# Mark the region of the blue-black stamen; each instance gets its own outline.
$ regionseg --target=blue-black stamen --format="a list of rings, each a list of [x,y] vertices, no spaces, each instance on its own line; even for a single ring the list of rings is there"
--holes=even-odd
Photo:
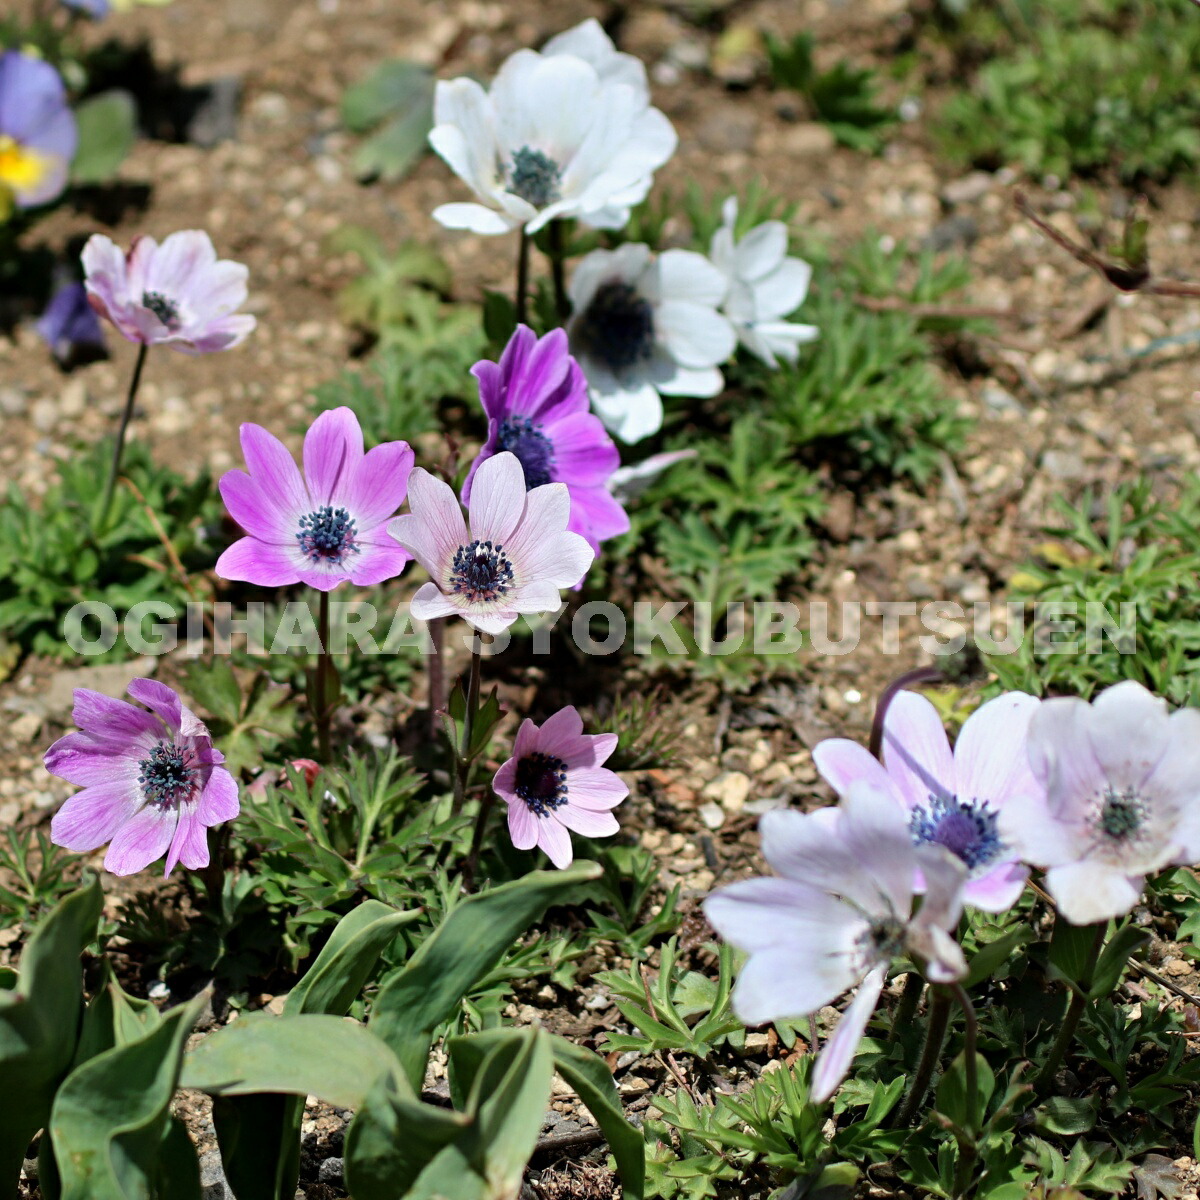
[[[153,291],[143,292],[142,305],[153,313],[167,329],[173,332],[180,328],[179,310],[177,304],[159,292]]]
[[[189,762],[188,752],[173,743],[162,741],[153,749],[148,757],[139,761],[138,782],[148,803],[164,808],[175,808],[190,796],[194,788],[193,777],[197,768]]]
[[[627,369],[651,357],[654,345],[654,317],[652,305],[630,283],[611,281],[600,285],[580,320],[574,335],[583,348],[615,372]]]
[[[562,169],[555,161],[542,152],[526,146],[513,152],[511,168],[508,174],[508,190],[525,200],[535,208],[541,209],[561,199],[560,188]]]
[[[450,590],[472,602],[491,602],[505,595],[513,585],[513,567],[501,544],[476,540],[458,548],[452,562],[449,580]]]
[[[327,504],[316,511],[300,517],[296,538],[303,554],[314,564],[323,562],[338,565],[350,554],[356,554],[361,551],[355,540],[356,532],[355,522],[344,508],[334,509]]]
[[[1145,805],[1135,788],[1118,790],[1110,786],[1102,795],[1099,822],[1100,830],[1113,841],[1124,841],[1136,836],[1146,817]]]
[[[537,817],[546,817],[555,809],[567,804],[566,764],[560,758],[541,752],[534,752],[522,757],[518,762],[516,770],[515,789],[516,793]]]
[[[519,460],[523,469],[527,490],[552,482],[551,468],[554,462],[554,446],[542,431],[540,425],[535,425],[528,418],[514,417],[506,420],[501,424],[498,437],[498,450],[512,452]]]
[[[910,820],[910,831],[915,844],[929,843],[941,845],[956,855],[972,870],[983,867],[998,857],[1003,847],[998,831],[998,815],[986,801],[965,801],[952,796],[930,795],[928,806],[918,806],[913,809]]]

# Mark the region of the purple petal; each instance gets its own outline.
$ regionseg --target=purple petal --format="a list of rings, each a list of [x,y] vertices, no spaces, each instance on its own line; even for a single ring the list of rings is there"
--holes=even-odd
[[[79,354],[89,349],[103,349],[105,342],[99,318],[88,299],[88,292],[82,282],[70,282],[57,289],[36,327],[38,333],[46,341],[57,361],[63,364],[69,363]]]
[[[135,741],[125,738],[102,737],[91,733],[74,732],[59,739],[45,752],[43,763],[49,773],[81,787],[107,783],[119,777],[136,778],[136,766],[139,756],[149,751],[153,742],[147,737]]]
[[[375,537],[359,540],[360,553],[351,556],[342,565],[348,569],[349,580],[354,586],[363,587],[373,586],[398,576],[402,573],[412,556],[385,533],[381,535],[386,541],[376,541]]]
[[[357,521],[360,534],[380,525],[395,514],[404,502],[415,456],[407,442],[397,441],[374,446],[360,461],[341,500]]]
[[[364,456],[362,430],[352,410],[346,406],[320,413],[305,435],[303,453],[304,475],[315,506],[330,505],[336,501],[335,507],[345,505],[345,496],[351,489],[352,481]]]
[[[514,752],[514,756],[505,761],[493,776],[492,785],[494,791],[509,803],[515,803],[518,799],[515,789],[517,764],[520,759]]]
[[[956,929],[961,916],[963,904],[963,891],[967,870],[962,860],[940,845],[924,844],[914,848],[915,858],[925,882],[925,898],[915,922],[924,926],[935,925],[946,930]]]
[[[568,530],[584,537],[594,550],[598,550],[599,543],[628,532],[630,528],[630,519],[621,504],[605,487],[585,488],[571,486],[570,490],[571,508]]]
[[[1028,867],[1016,862],[1007,862],[999,865],[978,878],[967,881],[963,889],[963,898],[966,903],[984,912],[999,913],[1008,911],[1016,902],[1024,888],[1031,871]]]
[[[458,548],[468,543],[467,529],[458,500],[450,486],[419,467],[411,472],[408,488],[409,514],[396,517],[387,524],[387,532],[410,552],[432,577],[438,579]]]
[[[248,535],[281,546],[295,545],[300,518],[307,510],[281,506],[277,496],[265,492],[253,478],[243,471],[235,469],[225,473],[219,481],[219,490],[230,516]]]
[[[89,238],[80,256],[85,275],[85,286],[91,304],[98,313],[114,323],[123,336],[132,341],[138,340],[137,328],[130,322],[128,311],[128,286],[126,257],[110,238],[97,234]]]
[[[266,587],[275,587],[293,584],[301,580],[303,574],[296,547],[285,547],[266,542],[253,537],[245,537],[234,543],[220,555],[214,569],[219,578],[247,582]]]
[[[852,785],[840,806],[839,828],[843,842],[857,865],[857,873],[866,885],[862,893],[876,892],[874,911],[878,911],[879,898],[886,900],[895,916],[907,917],[912,907],[915,861],[907,817],[889,792],[880,791],[861,781]]]
[[[531,490],[525,498],[526,508],[524,520],[506,545],[520,584],[535,582],[548,582],[559,588],[573,586],[587,571],[596,557],[590,546],[578,535],[567,533],[566,528],[570,513],[570,493],[563,484],[549,484]]]
[[[553,441],[555,462],[555,477],[571,486],[594,487],[604,485],[620,464],[619,452],[598,418],[588,412],[580,412],[547,424],[545,432]]]
[[[574,743],[583,733],[583,720],[574,705],[564,707],[545,720],[541,726],[539,744],[544,750],[559,757],[564,757],[560,750],[563,745],[568,742]]]
[[[75,853],[88,853],[111,840],[119,828],[136,813],[142,802],[135,780],[118,780],[89,787],[68,798],[54,816],[51,823],[51,841]]]
[[[1038,866],[1057,866],[1074,861],[1085,852],[1085,846],[1091,835],[1087,826],[1057,819],[1052,815],[1046,796],[1039,794],[1012,796],[999,813],[999,834],[1017,858]]]
[[[141,292],[155,292],[174,299],[191,301],[193,287],[217,261],[216,251],[208,234],[201,230],[184,230],[169,234],[160,245],[146,238],[143,242],[136,273]],[[131,276],[135,273],[131,265]]]
[[[514,847],[519,850],[531,850],[538,844],[538,820],[522,800],[509,801],[507,817],[509,831]]]
[[[139,678],[131,681],[127,688],[127,694],[153,711],[169,726],[174,730],[180,730],[182,726],[182,706],[179,694],[166,685],[153,679]]]
[[[990,803],[993,808],[1000,809],[1011,794],[1040,790],[1030,768],[1027,741],[1029,724],[1040,703],[1036,697],[1013,691],[997,697],[983,705],[967,719],[956,742],[954,756],[958,793],[961,797]]]
[[[264,428],[252,423],[246,423],[241,426],[241,445],[250,476],[258,486],[263,497],[283,512],[305,514],[314,508],[299,469],[284,445]]]
[[[514,454],[504,452],[486,461],[477,473],[474,481],[469,512],[472,539],[503,545],[513,555],[509,544],[526,508],[526,491],[523,468]],[[559,529],[565,528],[566,518],[565,512]]]
[[[206,825],[192,805],[185,805],[179,812],[175,831],[168,849],[164,866],[164,878],[168,876],[178,862],[182,862],[186,868],[196,870],[207,866],[209,862],[209,852]]]
[[[104,868],[117,875],[130,875],[140,871],[166,854],[172,843],[178,818],[177,812],[170,809],[161,809],[154,805],[145,805],[138,812],[123,823],[113,837],[104,861]]]
[[[563,869],[570,865],[573,859],[573,851],[569,833],[565,826],[559,823],[554,816],[543,818],[535,818],[537,825],[537,843],[550,859],[556,868]]]
[[[68,167],[75,155],[78,139],[76,122],[67,104],[65,88],[59,72],[46,61],[15,51],[0,54],[0,134],[12,138],[20,146],[34,151],[52,162],[52,169],[28,189],[16,189],[17,204],[28,207],[44,203],[56,197],[65,185]]]
[[[901,690],[893,699],[885,717],[883,760],[887,771],[898,787],[909,808],[927,804],[931,794],[954,796],[957,790],[953,758],[941,719],[931,701],[916,693]]]
[[[828,738],[818,743],[812,752],[813,761],[818,771],[828,784],[840,795],[844,795],[853,783],[863,781],[882,791],[894,792],[892,781],[880,762],[863,746],[848,739],[840,738]]]
[[[198,819],[206,826],[213,826],[236,819],[240,811],[239,792],[237,782],[228,770],[218,768],[212,770],[199,799],[196,810]]]
[[[74,691],[73,721],[80,730],[108,738],[138,739],[146,735],[158,740],[164,733],[162,726],[152,715],[133,705],[90,689],[81,688]]]
[[[823,1103],[831,1097],[848,1073],[856,1051],[878,1002],[886,975],[887,966],[878,966],[865,976],[853,1000],[843,1014],[834,1033],[822,1049],[814,1068],[811,1087],[811,1098],[814,1103]]]
[[[161,340],[170,348],[186,354],[203,354],[224,351],[240,345],[257,326],[256,318],[248,314],[233,314],[204,322],[201,328],[189,331],[187,338],[169,337]]]

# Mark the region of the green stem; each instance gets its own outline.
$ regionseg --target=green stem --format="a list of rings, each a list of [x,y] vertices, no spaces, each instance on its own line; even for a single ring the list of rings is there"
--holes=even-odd
[[[934,987],[928,1013],[925,1037],[920,1059],[905,1099],[892,1123],[893,1127],[910,1124],[924,1101],[940,1056],[948,1025],[950,1008],[950,995],[939,987]]]
[[[869,741],[869,753],[882,760],[883,740],[886,714],[891,703],[900,691],[915,684],[940,682],[944,677],[940,669],[935,667],[920,667],[905,673],[891,681],[880,696],[875,709]]]
[[[330,675],[333,664],[329,649],[330,622],[329,603],[329,593],[321,590],[319,604],[318,631],[320,649],[317,663],[312,713],[318,741],[318,754],[322,764],[328,765],[331,757],[331,722],[333,705],[328,700]]]
[[[549,244],[555,301],[556,314],[560,323],[565,323],[570,315],[570,306],[567,295],[565,281],[565,244],[562,221],[554,220],[549,225]]]
[[[446,618],[432,618],[428,624],[433,650],[429,660],[428,685],[429,719],[430,740],[436,743],[438,735],[438,715],[445,705],[444,638]]]
[[[98,524],[98,528],[103,531],[106,527],[121,467],[127,430],[133,412],[142,374],[148,351],[148,344],[140,343],[133,373],[127,395],[125,407],[119,425],[113,455]]]
[[[968,1138],[959,1138],[959,1153],[955,1169],[952,1193],[956,1199],[967,1194],[978,1152],[976,1140],[984,1115],[978,1112],[978,1122],[976,1116],[979,1102],[977,1058],[978,1022],[974,1007],[961,983],[950,984],[951,993],[963,1011],[965,1022],[964,1057],[966,1092],[966,1110],[968,1114]]]
[[[1094,971],[1102,949],[1107,928],[1107,921],[1095,924],[1093,942],[1081,978],[1073,989],[1065,1016],[1046,1060],[1034,1083],[1035,1094],[1042,1095],[1050,1088],[1072,1041],[1086,1005]]]
[[[926,982],[917,970],[910,970],[905,977],[905,982],[890,1026],[888,1038],[889,1043],[894,1042],[900,1030],[911,1024],[915,1017],[923,990]]]
[[[472,656],[463,727],[455,779],[454,812],[461,811],[465,800],[473,758],[470,749],[479,701],[481,666],[482,657],[479,640],[483,635],[477,634]],[[473,892],[475,875],[485,827],[492,803],[492,793],[490,787],[482,799],[477,817],[470,850],[463,871],[464,890]]]
[[[515,303],[516,324],[527,324],[527,302],[530,240],[523,227],[519,234]]]

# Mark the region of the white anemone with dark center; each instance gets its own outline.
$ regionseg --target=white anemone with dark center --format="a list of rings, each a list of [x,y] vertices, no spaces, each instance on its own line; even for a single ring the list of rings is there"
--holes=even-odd
[[[725,277],[702,255],[675,248],[655,257],[646,245],[626,243],[613,251],[595,250],[579,262],[568,287],[574,313],[567,329],[572,352],[587,376],[592,407],[610,431],[625,442],[635,442],[656,432],[663,422],[662,395],[710,397],[718,394],[725,384],[719,366],[732,355],[737,341],[732,324],[717,311],[726,291]]]

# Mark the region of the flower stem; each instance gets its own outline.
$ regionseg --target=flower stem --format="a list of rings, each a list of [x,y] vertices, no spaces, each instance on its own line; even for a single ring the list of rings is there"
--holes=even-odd
[[[471,744],[479,701],[481,666],[480,634],[477,634],[473,649],[463,726],[455,780],[454,811],[461,811],[464,803],[472,765]],[[492,803],[492,795],[490,787],[482,799],[476,821],[470,850],[463,869],[463,887],[468,892],[473,891],[475,875],[485,827]]]
[[[968,1115],[968,1137],[959,1139],[959,1152],[954,1174],[952,1193],[955,1198],[966,1195],[978,1152],[976,1139],[984,1114],[978,1113],[978,1123],[976,1117],[979,1100],[977,1058],[978,1022],[974,1007],[961,982],[950,985],[950,992],[963,1011],[965,1021],[964,1058],[966,1093],[966,1108]]]
[[[515,300],[516,324],[527,324],[527,302],[530,240],[523,227],[519,234],[519,238]]]
[[[142,374],[148,351],[148,343],[140,343],[123,413],[119,425],[111,464],[98,524],[98,529],[103,530],[107,524],[117,480],[120,472],[128,424],[131,419]]]
[[[943,674],[939,668],[928,666],[915,669],[898,676],[889,683],[880,696],[874,713],[869,743],[869,751],[877,758],[882,759],[883,741],[886,713],[896,695],[902,690],[915,684],[940,682],[943,678]]]
[[[319,602],[318,631],[320,649],[317,661],[312,713],[318,741],[318,757],[323,764],[329,765],[331,752],[331,727],[332,707],[328,697],[330,674],[333,665],[329,649],[330,618],[329,609],[329,593],[321,590]]]
[[[436,743],[438,735],[438,715],[445,705],[444,636],[446,618],[433,618],[427,623],[434,652],[429,659],[428,690],[429,718],[429,731],[431,740]]]
[[[893,1127],[910,1124],[924,1101],[940,1056],[948,1025],[950,1006],[950,995],[940,988],[934,986],[928,1014],[925,1037],[920,1059],[904,1101],[892,1123]]]
[[[570,315],[570,307],[566,291],[565,278],[565,242],[562,221],[554,220],[549,225],[549,244],[557,319],[564,324]]]
[[[917,970],[910,970],[905,977],[905,982],[890,1026],[888,1038],[889,1043],[894,1042],[900,1030],[911,1024],[916,1015],[917,1010],[926,982]]]
[[[1095,924],[1093,943],[1080,980],[1072,991],[1066,1014],[1047,1058],[1034,1082],[1035,1094],[1041,1095],[1050,1087],[1072,1041],[1080,1019],[1087,1003],[1093,973],[1101,951],[1107,929],[1107,921]]]

